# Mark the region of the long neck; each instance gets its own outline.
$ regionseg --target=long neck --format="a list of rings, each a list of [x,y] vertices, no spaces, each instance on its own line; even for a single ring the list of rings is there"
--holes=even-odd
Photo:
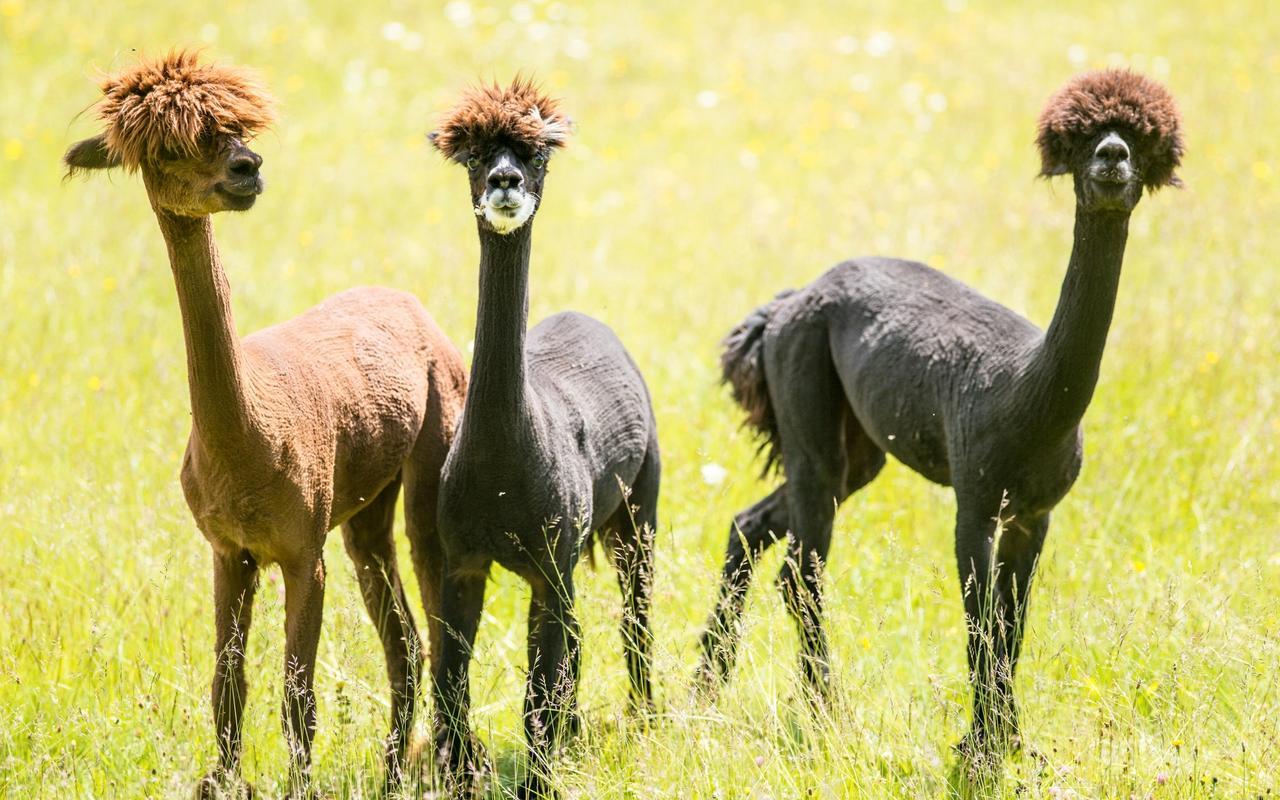
[[[189,384],[194,425],[205,445],[236,447],[250,431],[251,419],[243,356],[232,313],[230,289],[219,259],[210,217],[182,217],[157,209],[156,214],[165,240],[178,294],[187,354]]]
[[[528,312],[528,276],[531,241],[531,222],[504,236],[480,227],[481,256],[479,274],[479,295],[472,369],[463,420],[481,420],[485,429],[498,430],[518,423],[524,408],[526,386],[525,363],[525,341]]]
[[[1127,236],[1129,213],[1089,212],[1077,208],[1072,252],[1056,310],[1041,345],[1034,354],[1028,374],[1031,383],[1027,407],[1041,426],[1064,430],[1074,429],[1083,417],[1098,380],[1101,361],[1113,313]]]

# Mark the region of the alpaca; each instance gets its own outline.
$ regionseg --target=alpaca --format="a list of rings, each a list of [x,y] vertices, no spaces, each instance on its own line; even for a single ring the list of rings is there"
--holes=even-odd
[[[724,339],[723,377],[763,440],[767,467],[781,465],[785,484],[737,515],[730,534],[717,606],[703,635],[698,684],[711,692],[726,680],[738,647],[738,624],[755,559],[781,535],[791,537],[779,585],[800,632],[802,675],[818,700],[829,690],[828,652],[822,617],[820,573],[828,552],[836,505],[876,477],[888,453],[933,482],[954,487],[957,503],[955,549],[969,633],[967,655],[974,691],[972,724],[960,750],[979,756],[1021,743],[1012,691],[1031,578],[1048,529],[1050,513],[1074,483],[1082,462],[1081,420],[1093,393],[1116,296],[1130,213],[1146,189],[1179,184],[1174,172],[1184,154],[1178,111],[1161,85],[1130,71],[1109,70],[1078,75],[1051,98],[1040,119],[1038,137],[1043,177],[1072,173],[1076,200],[1074,243],[1057,309],[1045,334],[1022,317],[921,263],[887,258],[863,258],[841,263],[801,290],[786,292],[752,313]]]
[[[524,795],[544,795],[549,755],[560,737],[576,729],[574,710],[580,638],[574,612],[573,570],[593,531],[606,541],[624,597],[622,629],[633,706],[648,707],[652,699],[647,667],[651,640],[648,621],[652,552],[660,474],[656,425],[647,387],[632,360],[610,328],[582,314],[567,312],[549,317],[526,334],[532,220],[540,202],[549,156],[566,141],[569,124],[557,104],[519,77],[510,87],[488,86],[468,91],[431,137],[438,151],[467,168],[480,242],[479,299],[470,393],[442,474],[439,525],[445,563],[442,616],[446,629],[444,652],[435,665],[437,752],[450,782],[469,786],[481,765],[469,729],[468,663],[481,613],[487,572],[494,561],[531,583],[528,650],[529,672],[523,719],[533,767],[521,788]]]
[[[263,189],[259,156],[243,143],[273,122],[272,100],[252,75],[237,68],[200,64],[196,53],[178,50],[105,77],[97,112],[106,132],[70,147],[64,159],[70,173],[114,167],[140,172],[166,244],[184,324],[193,423],[180,476],[189,509],[213,551],[217,662],[211,691],[220,765],[199,784],[201,796],[218,796],[221,784],[238,784],[242,718],[245,699],[244,649],[259,569],[278,562],[286,590],[286,698],[283,711],[292,760],[291,793],[307,792],[315,715],[313,680],[325,582],[323,547],[328,530],[341,524],[365,603],[383,644],[391,686],[392,730],[386,749],[388,784],[399,781],[422,662],[419,639],[397,570],[392,528],[398,489],[405,486],[407,523],[427,614],[438,614],[440,556],[434,530],[439,473],[460,412],[466,384],[461,355],[411,294],[371,286],[342,292],[297,317],[239,340],[209,215],[250,209]],[[434,621],[429,630],[433,657],[439,649],[440,626]]]

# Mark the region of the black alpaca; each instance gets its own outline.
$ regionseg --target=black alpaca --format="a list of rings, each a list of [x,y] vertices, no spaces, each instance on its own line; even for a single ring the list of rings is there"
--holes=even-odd
[[[957,500],[955,547],[969,631],[968,661],[974,688],[973,722],[961,749],[976,755],[1019,742],[1013,686],[1030,581],[1049,526],[1050,511],[1071,488],[1083,461],[1080,422],[1093,394],[1114,305],[1130,214],[1146,189],[1173,184],[1183,151],[1177,108],[1163,86],[1130,71],[1110,70],[1079,75],[1052,97],[1040,118],[1038,140],[1044,176],[1072,173],[1077,204],[1073,247],[1057,309],[1047,331],[922,263],[886,258],[863,258],[839,264],[807,287],[783,294],[754,312],[725,339],[723,377],[763,438],[768,465],[781,464],[786,483],[737,516],[731,529],[718,604],[703,637],[699,682],[711,691],[727,678],[737,650],[738,625],[755,558],[778,538],[790,534],[789,553],[779,584],[800,630],[802,673],[819,698],[829,689],[827,640],[822,625],[820,570],[828,552],[836,505],[876,477],[888,453],[935,483],[953,486]]]
[[[441,616],[446,629],[442,658],[436,662],[437,752],[452,783],[467,787],[480,765],[468,727],[468,663],[481,613],[487,572],[494,561],[525,578],[532,586],[528,644],[529,676],[524,717],[532,763],[523,794],[543,795],[550,753],[562,735],[574,732],[579,636],[574,610],[573,570],[594,531],[603,537],[618,571],[624,602],[622,633],[634,706],[648,707],[652,702],[648,665],[651,638],[648,622],[650,581],[660,473],[656,427],[648,391],[636,367],[611,329],[582,314],[561,312],[526,332],[532,219],[542,194],[547,158],[566,138],[569,125],[553,101],[519,78],[509,88],[485,87],[467,93],[432,138],[437,149],[468,168],[481,248],[479,301],[471,382],[462,419],[442,472],[439,529],[445,553]]]

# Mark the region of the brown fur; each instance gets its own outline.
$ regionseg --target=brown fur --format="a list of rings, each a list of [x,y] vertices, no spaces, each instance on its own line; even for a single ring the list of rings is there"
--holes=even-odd
[[[1049,176],[1066,172],[1076,149],[1106,127],[1121,127],[1130,130],[1139,138],[1143,162],[1143,183],[1150,192],[1166,185],[1181,185],[1174,171],[1180,164],[1184,151],[1180,114],[1172,97],[1162,84],[1127,69],[1109,69],[1084,73],[1073,78],[1050,98],[1040,117],[1036,142],[1042,161],[1042,175]]]
[[[323,549],[328,530],[342,524],[346,550],[355,563],[362,596],[384,647],[391,687],[393,731],[387,747],[387,779],[398,780],[410,731],[421,665],[421,646],[398,574],[392,530],[399,489],[404,485],[407,528],[429,624],[432,658],[440,651],[439,609],[442,557],[435,527],[440,471],[461,412],[467,378],[459,352],[411,294],[372,286],[345,291],[293,319],[240,339],[233,320],[229,286],[218,255],[210,213],[250,208],[262,186],[257,170],[262,160],[239,140],[270,121],[268,96],[237,69],[200,66],[191,53],[176,52],[163,59],[143,62],[106,81],[108,98],[98,106],[108,133],[73,145],[64,159],[75,170],[130,165],[140,170],[168,250],[182,313],[193,423],[180,478],[195,521],[213,549],[216,639],[213,708],[221,764],[201,785],[202,796],[221,796],[217,785],[238,775],[241,725],[245,695],[244,650],[259,569],[278,562],[286,589],[286,724],[293,761],[293,789],[305,788],[315,723],[313,680],[325,585]],[[117,157],[102,158],[111,146]]]
[[[508,88],[496,84],[484,85],[468,90],[459,102],[444,118],[432,140],[437,149],[448,158],[465,158],[477,143],[503,142],[528,152],[561,147],[565,144],[572,123],[559,109],[558,101],[546,95],[529,79],[517,77]]]
[[[100,84],[104,97],[96,104],[96,114],[105,124],[107,150],[129,170],[136,170],[144,160],[155,160],[168,153],[196,157],[203,143],[216,134],[224,134],[247,140],[275,122],[274,101],[253,73],[239,68],[199,63],[199,53],[176,48],[163,58],[142,61],[104,79]]]

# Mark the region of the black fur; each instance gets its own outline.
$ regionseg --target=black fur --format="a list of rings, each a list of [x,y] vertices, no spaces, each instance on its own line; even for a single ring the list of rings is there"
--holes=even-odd
[[[743,424],[755,428],[761,439],[759,451],[764,453],[763,477],[779,464],[780,446],[776,420],[770,399],[763,359],[763,339],[772,313],[782,300],[794,293],[790,289],[778,294],[774,300],[757,309],[731,331],[723,340],[721,357],[722,381],[730,386],[733,398],[748,414]]]
[[[1127,125],[1098,125],[1094,115],[1088,133],[1055,127],[1055,136],[1073,137],[1069,153],[1077,201],[1074,243],[1057,310],[1047,331],[924,264],[889,258],[862,258],[838,265],[809,285],[756,311],[725,340],[724,373],[751,422],[763,435],[770,459],[779,458],[787,482],[734,519],[722,574],[720,599],[704,635],[699,680],[711,692],[726,679],[736,654],[738,621],[756,557],[775,541],[790,535],[789,554],[779,579],[785,600],[800,629],[803,675],[817,698],[829,691],[827,640],[823,628],[820,574],[829,550],[835,506],[877,476],[887,453],[932,481],[954,487],[957,500],[956,558],[970,631],[968,657],[974,684],[974,724],[964,744],[971,753],[993,753],[1019,736],[1013,688],[1029,586],[1054,507],[1073,485],[1082,463],[1081,419],[1092,397],[1116,297],[1130,214],[1154,172],[1172,173],[1167,139],[1137,134]],[[1111,108],[1116,98],[1096,93],[1116,84],[1132,108],[1134,80],[1072,82],[1073,93],[1055,95],[1056,109],[1086,89],[1100,108]],[[1161,94],[1159,106],[1169,119],[1177,118]]]
[[[661,466],[652,404],[642,376],[611,329],[578,312],[555,314],[526,333],[532,220],[504,234],[482,215],[478,220],[481,251],[479,304],[471,379],[463,416],[442,474],[439,525],[445,560],[442,619],[448,631],[435,677],[437,752],[452,783],[470,784],[482,764],[469,731],[468,663],[482,609],[486,573],[494,561],[524,577],[533,587],[529,618],[529,680],[525,703],[525,727],[533,769],[521,785],[522,796],[544,796],[553,747],[575,729],[579,649],[573,571],[594,532],[604,535],[623,593],[622,633],[634,707],[647,709],[653,702],[648,670],[651,639],[648,621],[654,535]],[[548,148],[519,148],[471,135],[464,143],[474,205],[482,209],[490,192],[541,197]]]

